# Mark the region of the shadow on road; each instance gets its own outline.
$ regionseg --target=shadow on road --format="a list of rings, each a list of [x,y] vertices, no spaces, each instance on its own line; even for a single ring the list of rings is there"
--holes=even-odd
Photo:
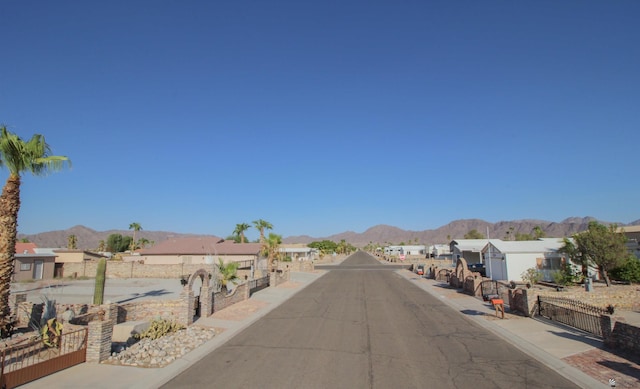
[[[154,297],[161,296],[167,294],[171,294],[171,292],[170,292],[165,289],[160,289],[162,290],[155,290],[149,291],[145,293],[137,293],[133,294],[133,297],[117,301],[119,304],[146,297]]]

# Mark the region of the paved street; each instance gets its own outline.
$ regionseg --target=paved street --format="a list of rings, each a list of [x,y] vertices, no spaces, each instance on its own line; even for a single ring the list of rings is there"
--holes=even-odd
[[[573,388],[577,386],[433,297],[367,254],[359,252],[346,260],[338,267],[309,286],[166,384],[165,388],[174,388],[202,386],[213,387],[324,388],[387,388],[391,387],[414,388],[434,387],[443,388]]]

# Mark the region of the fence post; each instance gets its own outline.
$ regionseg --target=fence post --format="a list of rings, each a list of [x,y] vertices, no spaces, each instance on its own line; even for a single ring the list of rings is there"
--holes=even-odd
[[[600,319],[600,323],[602,332],[602,336],[606,344],[609,339],[610,339],[612,332],[612,326],[611,317],[607,315],[599,314]]]
[[[105,320],[104,313],[95,320],[88,323],[88,336],[86,356],[86,362],[91,363],[99,363],[105,360],[110,356],[114,321],[110,319]]]
[[[538,315],[540,316],[542,315],[541,298],[539,294],[537,297],[537,301]]]

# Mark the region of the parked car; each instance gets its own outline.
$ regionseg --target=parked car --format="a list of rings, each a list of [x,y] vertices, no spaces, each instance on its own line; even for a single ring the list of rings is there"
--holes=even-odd
[[[421,276],[425,274],[425,265],[418,265],[416,268],[416,273]]]
[[[468,264],[468,269],[473,272],[477,272],[481,274],[482,277],[486,276],[486,268],[484,263],[471,263],[473,264]]]

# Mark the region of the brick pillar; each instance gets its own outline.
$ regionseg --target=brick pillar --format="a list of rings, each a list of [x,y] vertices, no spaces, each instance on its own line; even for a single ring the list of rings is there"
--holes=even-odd
[[[182,308],[180,311],[179,323],[185,326],[190,326],[193,322],[195,299],[193,291],[189,289],[185,289],[181,292],[180,297]]]
[[[277,286],[277,281],[276,272],[273,272],[269,273],[269,281],[270,287],[274,287]]]
[[[102,306],[101,307],[105,312],[105,320],[108,320],[112,321],[114,325],[118,323],[118,305],[114,303],[109,303]]]
[[[242,285],[243,287],[243,293],[244,295],[243,300],[248,300],[250,297],[250,290],[248,282],[246,282]]]
[[[89,322],[88,329],[88,338],[86,356],[86,363],[99,363],[105,360],[110,356],[114,321],[105,318],[101,315],[99,318],[93,321]]]
[[[211,315],[213,311],[213,297],[212,292],[209,286],[203,284],[200,291],[200,299],[201,313],[201,317],[207,317]]]

